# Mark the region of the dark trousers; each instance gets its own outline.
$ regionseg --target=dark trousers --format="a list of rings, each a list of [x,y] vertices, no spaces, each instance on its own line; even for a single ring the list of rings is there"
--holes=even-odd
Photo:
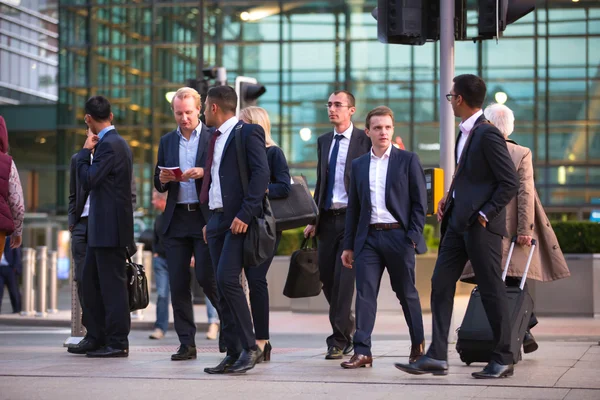
[[[126,253],[125,248],[111,247],[92,247],[88,245],[82,279],[83,297],[83,313],[88,315],[86,328],[88,332],[87,337],[100,343],[118,349],[129,349],[128,336],[131,324],[130,317],[126,267]]]
[[[71,250],[74,263],[73,270],[73,278],[77,286],[77,292],[79,301],[83,310],[83,290],[82,286],[83,280],[83,273],[87,249],[87,235],[88,219],[87,217],[83,217],[76,223],[71,233]],[[82,325],[87,328],[86,317],[86,313],[82,313]]]
[[[506,279],[506,286],[513,287],[519,287],[521,279],[520,278],[507,276]],[[535,314],[532,309],[532,311],[529,322],[528,329],[532,329],[534,327],[539,323]],[[523,289],[524,292],[528,292],[528,286],[526,282]]]
[[[191,286],[190,266],[192,253],[195,259],[195,265],[194,269],[198,283],[203,288],[204,292],[213,304],[218,304],[219,300],[214,272],[208,247],[203,238],[202,229],[205,223],[200,210],[190,212],[185,209],[176,208],[173,215],[164,243],[169,274],[169,280],[174,322],[174,326],[179,338],[180,343],[191,346],[195,346],[195,339],[196,327],[194,320]],[[221,307],[215,306],[219,315]]]
[[[11,265],[0,266],[0,307],[1,305],[4,293],[4,287],[6,286],[8,290],[12,308],[13,313],[17,313],[21,311],[21,298],[19,290],[18,276],[15,270]]]
[[[370,228],[364,247],[355,258],[356,280],[357,295],[356,300],[356,331],[354,337],[354,345],[355,353],[371,356],[371,336],[375,323],[377,308],[377,297],[379,292],[382,275],[386,266],[389,274],[391,285],[401,305],[406,322],[408,326],[412,344],[417,346],[424,341],[424,332],[421,307],[418,292],[415,286],[415,251],[411,241],[402,229],[380,231]]]
[[[269,298],[268,285],[266,277],[282,236],[281,232],[277,232],[275,248],[272,256],[259,266],[250,268],[245,266],[245,272],[249,287],[250,300],[252,317],[256,339],[261,340],[269,340]]]
[[[501,278],[502,237],[490,232],[477,221],[463,232],[458,232],[453,226],[452,216],[448,214],[450,221],[441,243],[436,264],[432,278],[432,285],[431,302],[433,325],[432,343],[428,350],[427,355],[435,359],[447,360],[448,346],[448,337],[453,307],[456,284],[461,275],[467,260],[471,261],[475,275],[475,279],[480,291],[482,302],[492,329],[496,346],[491,359],[502,364],[512,364],[513,356],[510,348],[511,326],[508,302],[505,289],[505,285]]]
[[[328,347],[334,346],[343,349],[347,344],[351,343],[355,325],[354,317],[351,310],[354,291],[355,271],[342,266],[341,257],[343,249],[343,240],[345,229],[345,214],[335,215],[330,212],[323,212],[320,218],[318,236],[319,241],[318,252],[318,259],[321,283],[323,283],[323,292],[329,304],[329,318],[333,333],[326,340]]]
[[[232,221],[224,218],[223,213],[215,213],[208,222],[207,229],[207,240],[216,275],[220,298],[221,314],[221,332],[224,337],[228,355],[238,355],[242,349],[247,350],[254,347],[256,343],[250,310],[240,282],[240,276],[243,266],[243,243],[245,238],[244,234],[233,235],[229,229]]]

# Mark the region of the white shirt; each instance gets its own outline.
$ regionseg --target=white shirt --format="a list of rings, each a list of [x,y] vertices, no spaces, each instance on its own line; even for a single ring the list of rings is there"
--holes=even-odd
[[[81,218],[90,216],[89,215],[90,201],[90,197],[88,194],[81,216]],[[93,154],[91,154],[90,157],[90,165],[92,164],[93,158]]]
[[[221,133],[216,140],[213,156],[213,162],[211,168],[211,184],[209,190],[209,208],[212,210],[223,207],[222,195],[220,181],[219,170],[225,145],[233,129],[238,122],[237,117],[232,117],[225,122],[217,129]]]
[[[347,207],[348,201],[348,196],[345,185],[344,180],[345,169],[349,146],[353,130],[353,125],[351,122],[350,125],[344,132],[340,133],[334,130],[334,137],[337,134],[341,134],[345,137],[339,141],[339,148],[336,162],[336,166],[332,203],[332,209],[337,209]],[[333,139],[330,148],[328,158],[328,164],[336,141],[337,140]]]
[[[457,158],[456,162],[458,165],[463,150],[469,135],[475,124],[478,118],[484,113],[480,110],[474,114],[469,118],[467,120],[460,123],[459,126],[461,133],[457,147]]]
[[[388,166],[392,147],[391,144],[381,158],[376,156],[371,148],[370,166],[369,169],[369,181],[371,205],[371,224],[380,223],[397,223],[397,221],[389,211],[386,206],[385,195]]]

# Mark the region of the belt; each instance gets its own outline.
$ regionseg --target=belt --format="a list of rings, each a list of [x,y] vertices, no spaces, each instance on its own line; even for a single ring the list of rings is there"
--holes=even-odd
[[[198,203],[179,203],[181,204],[176,204],[176,208],[181,209],[183,209],[190,212],[194,212],[199,210],[200,208],[200,204]]]
[[[336,216],[342,215],[346,213],[347,209],[348,208],[341,208],[337,209],[330,209],[323,212],[324,214],[328,214]]]
[[[381,231],[386,230],[399,229],[402,227],[401,224],[397,223],[376,223],[374,224],[369,224],[370,228]]]
[[[224,213],[224,209],[222,208],[218,208],[210,210],[214,213]]]

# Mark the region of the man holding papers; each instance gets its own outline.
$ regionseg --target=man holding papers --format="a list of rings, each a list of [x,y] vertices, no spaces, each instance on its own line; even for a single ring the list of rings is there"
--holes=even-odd
[[[195,340],[196,327],[194,321],[190,285],[190,262],[193,254],[195,258],[195,271],[197,280],[212,304],[218,305],[219,301],[213,269],[207,245],[204,241],[202,230],[206,223],[209,211],[206,205],[200,206],[199,195],[204,174],[203,168],[211,132],[199,119],[201,104],[200,94],[192,88],[184,87],[177,91],[172,101],[174,117],[178,125],[177,129],[163,136],[159,145],[157,165],[155,169],[154,186],[160,192],[168,192],[167,203],[163,217],[162,229],[165,236],[164,244],[168,267],[175,329],[181,344],[177,352],[170,358],[175,361],[195,359],[197,355]]]

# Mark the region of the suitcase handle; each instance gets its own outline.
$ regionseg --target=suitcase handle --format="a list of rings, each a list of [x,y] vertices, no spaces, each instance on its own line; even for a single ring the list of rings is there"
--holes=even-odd
[[[520,289],[523,290],[530,265],[537,242],[536,239],[531,239],[531,248],[529,252],[527,261],[523,275],[521,279],[520,285]],[[505,281],[508,271],[510,260],[511,260],[515,245],[517,240],[517,236],[514,236],[511,240],[511,244],[502,276],[502,280]]]

